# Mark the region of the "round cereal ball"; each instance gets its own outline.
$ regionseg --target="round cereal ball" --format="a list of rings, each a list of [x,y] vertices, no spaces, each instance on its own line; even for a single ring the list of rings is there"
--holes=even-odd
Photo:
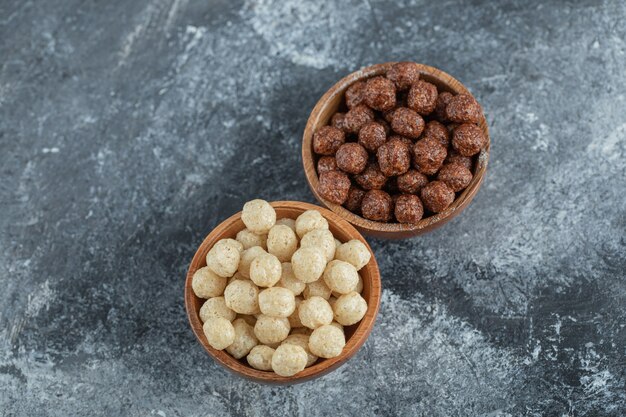
[[[462,124],[454,129],[452,143],[455,150],[460,154],[467,157],[470,157],[480,152],[480,151],[485,145],[487,141],[485,136],[481,128],[473,124],[469,124]]]
[[[455,163],[453,164],[448,164],[443,166],[438,173],[437,179],[447,184],[453,191],[458,192],[466,188],[472,180],[472,174],[469,169],[459,164]]]
[[[317,165],[317,169],[318,175],[320,175],[325,172],[334,171],[339,169],[337,165],[336,160],[334,156],[323,156],[318,160]]]
[[[413,147],[413,162],[416,169],[425,175],[434,175],[442,165],[447,155],[447,150],[438,141],[431,138],[426,138],[417,141]]]
[[[335,238],[334,241],[335,241],[335,245],[336,249],[340,247],[339,246],[343,245],[341,244],[343,243],[339,240]]]
[[[224,297],[220,296],[211,298],[204,302],[199,312],[200,319],[204,322],[212,318],[217,317],[221,317],[226,319],[232,322],[236,317],[236,313],[227,306]]]
[[[308,210],[299,215],[295,222],[296,233],[300,239],[307,233],[312,230],[317,229],[328,229],[329,226],[327,221],[318,210]]]
[[[316,154],[323,155],[334,155],[342,144],[345,142],[345,133],[341,130],[332,126],[323,126],[316,131],[313,136],[313,149]]]
[[[347,198],[343,205],[350,211],[355,213],[359,213],[361,208],[361,203],[363,198],[366,192],[360,188],[356,186],[351,186],[349,190]]]
[[[358,271],[368,264],[371,258],[371,253],[364,243],[357,239],[353,239],[343,244],[337,249],[335,259],[347,262],[353,265],[356,269]]]
[[[424,119],[415,111],[409,108],[404,107],[400,107],[393,112],[390,122],[392,130],[400,135],[415,139],[421,135],[425,127]]]
[[[282,345],[287,344],[291,344],[297,346],[299,346],[303,348],[307,354],[307,362],[306,367],[313,365],[317,360],[319,358],[311,353],[308,345],[309,341],[309,335],[303,334],[291,334],[280,344]]]
[[[244,251],[241,257],[241,260],[239,264],[238,274],[240,274],[243,278],[248,279],[250,278],[250,269],[252,262],[255,258],[259,256],[267,253],[264,249],[258,246],[254,246]]]
[[[299,315],[299,307],[303,300],[303,298],[301,297],[295,297],[295,309],[293,313],[288,317],[288,320],[293,333],[294,329],[303,327],[303,325],[300,320]]]
[[[374,120],[375,114],[370,108],[363,104],[359,104],[349,110],[346,114],[344,120],[344,130],[349,133],[357,134],[364,125]]]
[[[423,174],[418,171],[410,168],[407,172],[397,177],[397,184],[398,190],[402,193],[410,194],[414,194],[420,191],[422,187],[428,183],[428,178]]]
[[[282,273],[282,268],[280,260],[276,256],[266,253],[255,257],[250,266],[250,278],[257,286],[264,287],[271,287],[279,281]]]
[[[370,190],[365,195],[362,202],[361,212],[364,218],[375,221],[382,222],[388,222],[391,218],[393,203],[391,196],[387,192],[379,190]]]
[[[292,330],[291,334],[302,334],[309,335],[311,334],[313,330],[305,327],[300,327],[298,328]]]
[[[227,278],[220,276],[215,273],[208,267],[202,267],[195,272],[192,278],[192,288],[197,297],[206,298],[216,297],[222,295],[227,283]]]
[[[291,291],[295,295],[299,295],[305,290],[306,284],[296,278],[293,272],[292,266],[290,262],[286,262],[281,264],[282,270],[281,277],[279,281],[275,286],[285,288]]]
[[[319,181],[317,190],[320,195],[323,198],[335,204],[343,204],[347,198],[351,182],[347,175],[343,172],[339,171],[331,171],[323,173],[319,176]]]
[[[226,305],[232,310],[240,314],[256,314],[260,312],[258,301],[258,297],[259,291],[257,286],[252,281],[246,280],[236,280],[228,284],[224,292],[224,297]]]
[[[293,271],[297,279],[305,283],[309,283],[319,279],[323,272],[327,262],[325,253],[321,250],[317,248],[305,247],[297,250],[292,257],[291,262]]]
[[[254,327],[254,333],[260,342],[267,345],[281,342],[283,340],[288,336],[291,329],[288,318],[274,317],[262,314],[258,316],[257,321]]]
[[[277,347],[272,357],[272,363],[271,361],[272,368],[276,374],[286,377],[292,376],[305,369],[308,358],[306,351],[300,346],[289,344],[284,344]]]
[[[334,237],[330,230],[324,229],[316,229],[309,232],[303,236],[300,243],[300,247],[303,248],[310,247],[320,249],[325,254],[327,262],[329,262],[335,257],[335,246]]]
[[[346,143],[340,146],[335,155],[337,166],[344,172],[352,174],[358,174],[364,170],[368,159],[368,154],[365,148],[357,143],[351,142],[350,143]]]
[[[422,80],[420,80],[412,85],[407,98],[407,105],[421,115],[427,115],[433,112],[435,109],[436,102],[438,95],[437,87],[435,85]]]
[[[253,328],[256,323],[256,317],[253,315],[251,315],[237,314],[236,318],[238,319],[242,319],[243,320],[251,326],[252,326]]]
[[[371,152],[375,152],[382,144],[384,144],[387,138],[387,134],[384,127],[381,123],[377,122],[370,122],[363,126],[360,130],[358,134],[358,142],[362,147]]]
[[[443,182],[441,181],[432,181],[422,189],[420,194],[422,202],[426,209],[434,213],[439,213],[443,211],[454,201],[455,197],[454,191]]]
[[[377,76],[367,80],[363,93],[364,102],[372,109],[380,111],[386,111],[394,108],[396,104],[396,91],[394,83],[385,77]]]
[[[344,334],[342,330],[330,324],[327,324],[315,329],[309,338],[309,347],[311,352],[318,357],[327,358],[332,358],[340,355],[346,343]]]
[[[449,92],[443,92],[438,95],[435,105],[434,115],[439,121],[444,122],[448,121],[445,112],[447,106],[454,95]]]
[[[241,216],[242,221],[249,230],[254,233],[261,234],[267,233],[276,222],[276,213],[273,207],[266,201],[258,199],[255,199],[244,204]]]
[[[364,91],[365,87],[365,82],[361,81],[358,81],[349,86],[345,93],[345,99],[347,107],[351,109],[357,106],[363,102]]]
[[[258,344],[258,340],[256,337],[252,326],[242,319],[237,319],[232,322],[234,329],[235,335],[233,343],[226,348],[227,352],[236,359],[240,359],[248,354],[252,348]]]
[[[322,325],[331,323],[333,319],[333,311],[328,301],[321,297],[317,296],[312,296],[312,297],[303,301],[298,308],[299,316],[301,322],[306,328],[314,329]]]
[[[252,232],[247,228],[238,232],[236,236],[236,240],[242,244],[244,250],[248,249],[255,246],[258,246],[264,249],[266,248],[267,235],[263,234],[257,234]]]
[[[309,299],[316,296],[323,298],[327,300],[330,298],[332,291],[326,284],[323,279],[319,279],[319,280],[306,284],[306,288],[303,292],[304,299]]]
[[[267,371],[272,370],[271,362],[275,349],[265,345],[258,345],[252,348],[246,359],[249,365],[258,370]]]
[[[459,154],[456,150],[452,149],[448,152],[448,156],[445,158],[444,164],[455,164],[453,163],[459,164],[465,167],[471,172],[473,164],[471,157],[467,157]]]
[[[295,311],[295,296],[290,290],[280,287],[273,287],[261,291],[259,295],[259,306],[262,314],[274,317],[280,317],[287,318]]]
[[[238,279],[241,280],[248,280],[249,278],[244,277],[238,270],[232,277],[228,278],[227,285],[231,283],[233,281]]]
[[[402,141],[398,139],[392,139],[387,142],[378,148],[377,155],[379,167],[382,173],[387,177],[401,175],[409,170],[411,162],[411,154],[410,147]]]
[[[350,293],[340,296],[334,304],[334,317],[337,322],[345,326],[349,326],[358,322],[363,318],[367,310],[367,304],[361,295],[354,291],[350,292]]]
[[[482,109],[479,103],[475,99],[474,97],[469,94],[459,94],[454,96],[449,100],[445,109],[445,115],[448,120],[457,123],[479,123],[482,117]]]
[[[418,65],[413,62],[398,62],[391,67],[387,72],[387,78],[393,82],[398,91],[403,91],[408,89],[419,80],[420,74]]]
[[[243,250],[243,245],[239,242],[233,239],[221,239],[211,248],[206,257],[207,267],[217,275],[221,277],[231,277],[236,272],[239,265],[241,254],[241,250]]]
[[[450,143],[450,134],[446,126],[436,120],[432,120],[426,124],[423,133],[424,138],[430,137],[438,141],[443,147],[448,148]]]
[[[403,194],[398,196],[395,203],[394,214],[398,222],[413,224],[422,219],[423,213],[423,208],[422,203],[418,196],[411,194]]]
[[[210,346],[218,350],[223,350],[233,343],[235,338],[235,331],[232,323],[227,319],[220,317],[213,317],[206,321],[203,326],[203,332]]]
[[[278,225],[285,225],[289,227],[295,232],[296,230],[295,224],[295,220],[290,218],[282,218],[276,221],[277,226]]]
[[[331,126],[332,126],[339,129],[343,131],[345,131],[344,121],[345,119],[345,113],[339,112],[337,112],[332,116],[331,121]]]
[[[351,264],[347,262],[339,260],[334,260],[329,262],[323,274],[323,279],[327,286],[333,291],[342,294],[346,294],[354,290],[359,281],[359,275],[355,267]]]
[[[297,248],[298,246],[298,240],[294,231],[288,225],[275,225],[270,230],[268,234],[267,244],[268,252],[276,256],[281,262],[285,262],[291,259],[291,257]]]
[[[359,274],[359,281],[358,281],[356,286],[354,290],[356,292],[360,294],[362,293],[364,285],[362,277]]]
[[[343,332],[344,332],[344,326],[343,326],[340,324],[334,321],[330,324],[330,325],[334,327],[335,327]]]
[[[353,177],[359,186],[366,190],[380,189],[384,186],[387,181],[387,177],[384,175],[380,169],[378,162],[370,162],[362,173]]]

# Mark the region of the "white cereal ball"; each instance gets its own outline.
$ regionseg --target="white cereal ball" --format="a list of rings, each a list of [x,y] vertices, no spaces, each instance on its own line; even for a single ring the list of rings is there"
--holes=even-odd
[[[282,317],[287,318],[295,311],[295,296],[290,290],[280,287],[274,287],[272,288],[268,288],[260,292],[259,297],[259,306],[262,313],[273,317]]]
[[[240,359],[248,354],[252,348],[258,344],[258,340],[255,335],[252,327],[243,319],[235,319],[232,324],[235,332],[235,337],[233,343],[226,348],[227,352],[236,359]]]
[[[282,273],[282,267],[280,262],[277,257],[271,254],[266,253],[255,257],[250,266],[250,279],[257,285],[263,287],[271,287],[279,281]]]
[[[276,221],[276,213],[273,207],[266,201],[258,199],[255,199],[244,204],[241,217],[242,221],[251,232],[258,234],[264,234],[269,232],[269,231],[274,225]]]
[[[368,263],[372,255],[363,242],[353,239],[341,245],[337,250],[335,255],[335,259],[347,262],[353,265],[358,271]]]
[[[291,259],[292,268],[296,278],[305,283],[316,281],[320,278],[326,266],[326,258],[323,252],[316,248],[312,248],[300,248],[294,253]]]
[[[254,315],[238,314],[236,316],[237,319],[242,319],[251,326],[253,327],[254,326],[256,322],[256,318]]]
[[[338,298],[334,305],[334,317],[337,322],[345,326],[349,326],[358,322],[363,318],[367,310],[367,304],[361,295],[353,291]]]
[[[330,325],[335,327],[339,329],[343,332],[344,332],[344,326],[340,324],[335,321],[333,321]]]
[[[347,294],[355,289],[359,281],[359,275],[355,267],[350,263],[338,260],[332,260],[326,267],[323,275],[323,279],[326,284],[331,290],[340,294]]]
[[[250,267],[252,262],[256,257],[267,253],[262,247],[258,246],[254,246],[245,250],[242,254],[241,259],[239,266],[238,273],[242,275],[244,278],[249,279],[250,277]]]
[[[299,346],[303,348],[307,354],[307,361],[306,368],[312,365],[316,362],[318,358],[316,355],[312,354],[310,350],[308,345],[309,339],[309,335],[305,334],[290,334],[280,345],[289,344]]]
[[[327,263],[334,259],[336,248],[334,238],[330,230],[324,229],[314,229],[303,236],[300,243],[300,247],[310,247],[317,248],[323,251],[326,257]]]
[[[272,370],[271,363],[272,357],[274,353],[275,349],[265,345],[258,345],[253,347],[247,357],[247,362],[254,368],[258,370],[267,371]]]
[[[301,238],[307,233],[315,229],[327,229],[329,228],[327,220],[323,217],[319,211],[315,210],[307,210],[298,217],[295,222],[295,226],[297,235]]]
[[[258,295],[259,291],[257,286],[252,281],[246,280],[235,280],[226,287],[224,294],[226,305],[235,312],[241,314],[256,314],[260,312],[258,301]]]
[[[335,238],[334,240],[336,249],[340,247],[339,246],[343,245],[342,244],[340,240],[339,242],[339,240]]]
[[[276,285],[277,286],[289,289],[291,291],[296,295],[300,295],[304,291],[306,284],[296,278],[294,273],[292,267],[291,263],[287,262],[282,264],[282,272],[281,277],[279,281]]]
[[[218,350],[222,350],[232,344],[235,338],[235,331],[231,322],[225,318],[219,317],[214,317],[204,323],[203,328],[204,333],[210,346]]]
[[[256,246],[262,247],[263,249],[267,249],[266,248],[267,235],[263,234],[257,234],[252,232],[246,228],[237,233],[236,240],[240,242],[243,246],[244,250]]]
[[[294,329],[303,327],[303,325],[300,320],[299,315],[299,311],[298,309],[303,300],[301,297],[295,297],[295,307],[294,311],[288,318],[290,325],[291,329]]]
[[[208,253],[206,257],[207,266],[216,274],[222,277],[230,277],[237,271],[240,261],[242,244],[233,239],[222,239],[217,242]]]
[[[306,327],[298,327],[300,328],[293,329],[291,333],[291,335],[300,334],[310,335],[311,334],[313,330]]]
[[[298,246],[298,240],[294,231],[286,225],[275,225],[270,230],[268,235],[267,244],[268,252],[274,255],[282,262],[289,261]]]
[[[302,347],[291,344],[285,344],[277,347],[272,357],[272,368],[276,374],[287,377],[292,376],[305,369],[308,359],[306,351]]]
[[[268,345],[281,342],[289,335],[290,327],[288,319],[284,318],[273,317],[261,314],[258,318],[254,328],[254,333],[260,342]]]
[[[315,355],[325,358],[332,358],[340,355],[345,345],[345,336],[342,330],[330,324],[329,325],[325,325],[318,328],[313,331],[309,338],[309,347],[311,352]]]
[[[200,309],[199,314],[201,321],[205,322],[211,318],[217,317],[221,317],[231,321],[235,320],[236,313],[227,306],[224,297],[220,296],[209,299],[204,303]]]
[[[237,280],[248,280],[249,278],[244,277],[238,270],[232,277],[228,278],[227,285],[231,283],[232,281]],[[240,264],[241,266],[241,263]]]
[[[208,267],[202,267],[195,272],[192,278],[192,288],[197,297],[208,299],[208,298],[215,297],[222,295],[227,283],[227,278],[220,276],[215,273]]]
[[[306,288],[303,292],[304,299],[309,299],[314,296],[318,296],[323,298],[328,301],[331,295],[331,290],[322,279],[306,284]]]
[[[333,320],[333,311],[328,302],[324,299],[317,296],[312,297],[303,301],[298,308],[299,313],[299,317],[303,325],[308,328],[315,329],[320,326],[330,324]]]
[[[295,233],[296,232],[295,221],[294,219],[288,218],[283,218],[276,221],[276,225],[285,225],[292,229]]]
[[[334,305],[338,297],[339,296],[337,296],[333,294],[328,300],[329,305],[330,305],[334,312]]]
[[[362,275],[359,275],[359,279],[355,288],[354,291],[360,294],[362,293],[364,284],[363,285],[363,280],[361,276]]]

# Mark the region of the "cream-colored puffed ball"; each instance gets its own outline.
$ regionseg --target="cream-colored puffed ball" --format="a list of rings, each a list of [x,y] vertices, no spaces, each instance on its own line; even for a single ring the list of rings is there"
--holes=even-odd
[[[206,321],[203,326],[204,334],[210,346],[218,350],[222,350],[232,344],[235,338],[235,331],[231,322],[225,318],[219,317],[213,317]]]
[[[255,199],[244,204],[242,212],[241,218],[246,227],[253,233],[262,234],[268,233],[269,231],[274,225],[276,221],[276,213],[273,207],[266,201],[258,199]]]
[[[297,235],[301,238],[307,233],[315,229],[328,229],[329,227],[327,220],[323,217],[319,211],[315,210],[307,210],[298,217],[295,222],[296,231]]]
[[[355,288],[354,291],[360,294],[362,293],[364,285],[363,280],[361,276],[362,275],[359,275],[359,279]]]
[[[243,246],[244,250],[256,246],[263,247],[261,248],[266,249],[267,234],[257,234],[253,232],[246,228],[238,232],[236,236],[236,240],[240,242]]]
[[[333,321],[330,325],[335,327],[339,329],[343,332],[344,332],[344,326],[335,321]]]
[[[206,298],[216,297],[222,295],[227,283],[227,278],[220,276],[215,273],[208,267],[202,267],[195,272],[192,278],[192,288],[197,297],[208,299]]]
[[[343,244],[336,250],[335,259],[347,262],[353,265],[358,271],[368,263],[372,255],[363,242],[353,239]]]
[[[295,232],[296,232],[295,221],[294,219],[288,218],[283,218],[276,221],[276,225],[285,225],[289,227]]]
[[[244,277],[238,270],[232,277],[228,278],[227,283],[227,285],[231,283],[232,281],[237,280],[249,280],[249,278]],[[241,266],[241,263],[240,264]]]
[[[304,299],[308,299],[314,296],[318,296],[323,298],[328,301],[331,295],[331,290],[321,278],[319,280],[306,284],[306,288],[303,292]]]
[[[242,254],[240,263],[239,264],[238,273],[247,279],[251,278],[250,277],[250,267],[253,261],[256,257],[268,253],[264,249],[259,246],[255,246],[245,250]]]
[[[247,357],[247,362],[254,368],[258,370],[267,371],[272,370],[271,363],[272,357],[274,353],[275,349],[265,345],[258,345],[253,347]]]
[[[292,256],[291,261],[293,272],[297,279],[305,283],[309,283],[318,280],[322,274],[326,266],[326,258],[323,252],[316,248],[312,248],[300,248]]]
[[[251,281],[247,280],[236,280],[228,284],[224,292],[224,296],[226,304],[228,307],[237,313],[242,314],[256,314],[260,312],[258,301],[259,288]]]
[[[238,314],[236,316],[237,319],[242,319],[251,326],[253,327],[254,326],[256,322],[256,318],[254,315]]]
[[[288,319],[284,318],[273,317],[262,314],[257,319],[257,321],[254,327],[254,332],[256,336],[261,343],[269,345],[269,344],[278,343],[282,341],[289,335],[290,327]]]
[[[339,240],[335,238],[334,240],[336,249],[343,244],[342,243],[340,240]]]
[[[340,294],[347,294],[355,289],[359,281],[359,274],[354,266],[348,262],[337,260],[333,260],[327,265],[323,274],[323,279],[326,284],[331,290]]]
[[[294,273],[292,267],[291,263],[287,262],[282,264],[282,272],[281,277],[279,281],[276,285],[277,286],[289,289],[291,291],[296,295],[300,295],[304,291],[306,284],[296,278]]]
[[[265,253],[255,257],[250,266],[250,279],[257,285],[261,287],[271,287],[279,281],[282,273],[282,267],[280,262],[277,257],[269,253]]]
[[[345,326],[348,326],[356,323],[364,317],[368,307],[366,302],[361,295],[353,291],[338,298],[334,305],[334,317],[337,322]]]
[[[204,323],[208,320],[213,317],[221,317],[231,321],[235,320],[236,313],[227,306],[224,297],[221,296],[208,299],[201,307],[199,313],[200,318]]]
[[[285,344],[277,347],[272,357],[272,368],[276,374],[287,377],[292,376],[305,369],[308,358],[306,351],[302,347],[291,344]]]
[[[311,352],[315,355],[325,358],[332,358],[340,355],[345,345],[345,336],[342,330],[330,324],[329,325],[325,325],[318,328],[313,331],[309,338],[309,347]]]
[[[300,247],[312,247],[317,248],[323,251],[326,257],[327,263],[334,259],[336,248],[334,238],[330,230],[324,229],[314,229],[304,235],[301,240]]]
[[[216,274],[222,277],[231,277],[237,270],[240,261],[242,244],[233,239],[222,239],[215,243],[215,244],[208,253],[206,257],[207,266]]]
[[[334,312],[334,305],[339,295],[338,296],[334,294],[328,299],[329,306],[330,305]]]
[[[295,307],[294,311],[288,318],[290,325],[291,329],[294,330],[292,329],[303,327],[303,325],[300,320],[299,316],[299,312],[298,310],[299,306],[303,300],[301,297],[295,297]]]
[[[237,359],[239,359],[247,355],[253,347],[258,344],[258,340],[255,335],[252,327],[243,319],[237,319],[232,322],[235,333],[235,337],[233,343],[226,348],[226,350],[229,354]]]
[[[275,225],[270,230],[268,235],[267,244],[268,252],[274,255],[282,262],[289,261],[298,246],[298,240],[294,231],[286,225]]]
[[[295,296],[290,290],[280,287],[275,287],[271,288],[268,288],[260,292],[259,297],[259,306],[262,313],[263,314],[275,317],[282,317],[287,318],[295,311]]]
[[[282,345],[287,344],[291,344],[299,346],[303,348],[307,354],[307,361],[306,368],[312,365],[316,362],[318,358],[316,355],[312,354],[310,350],[308,345],[309,339],[309,335],[301,334],[291,334],[280,344]]]
[[[312,297],[303,301],[298,308],[299,318],[304,326],[313,329],[323,325],[330,324],[333,319],[333,311],[328,302],[324,299],[317,296]]]

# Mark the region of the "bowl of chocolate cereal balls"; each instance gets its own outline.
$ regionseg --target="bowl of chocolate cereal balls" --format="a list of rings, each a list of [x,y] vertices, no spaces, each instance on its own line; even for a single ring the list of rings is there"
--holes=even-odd
[[[191,327],[201,345],[218,363],[234,373],[256,381],[277,384],[293,384],[321,376],[339,367],[355,354],[365,342],[372,330],[380,306],[381,282],[377,263],[368,244],[355,228],[335,213],[308,203],[284,201],[272,202],[257,199],[247,202],[242,210],[218,225],[203,241],[194,256],[187,274],[185,286],[185,305]]]
[[[490,144],[488,127],[480,104],[461,83],[441,70],[413,62],[391,62],[371,66],[355,72],[342,79],[323,95],[309,117],[303,136],[302,157],[307,180],[316,198],[324,205],[367,235],[385,238],[407,238],[430,231],[444,224],[460,213],[472,200],[482,183],[487,166]]]

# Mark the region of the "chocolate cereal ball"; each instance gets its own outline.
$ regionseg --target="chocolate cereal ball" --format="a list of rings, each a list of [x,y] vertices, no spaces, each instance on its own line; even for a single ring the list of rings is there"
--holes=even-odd
[[[389,177],[404,174],[410,167],[411,155],[409,146],[401,140],[397,139],[392,139],[378,148],[377,155],[378,163],[381,171],[384,175]]]
[[[399,134],[413,139],[418,138],[423,131],[425,126],[425,123],[422,117],[415,111],[406,107],[400,107],[395,110],[391,116],[391,127],[393,131]]]
[[[391,130],[389,123],[383,118],[377,118],[376,121],[378,123],[383,127],[387,136],[390,134]]]
[[[362,173],[354,177],[355,181],[365,190],[381,189],[385,184],[388,178],[381,172],[378,162],[370,162]]]
[[[416,169],[423,174],[428,175],[433,175],[438,171],[447,155],[447,150],[437,140],[430,138],[418,140],[413,147],[413,162]]]
[[[358,143],[366,149],[371,152],[375,152],[386,140],[386,132],[384,126],[377,122],[370,122],[363,126],[359,132],[358,137]]]
[[[343,131],[333,126],[323,126],[316,131],[313,136],[313,146],[314,152],[320,155],[333,155],[345,141],[345,135]]]
[[[409,169],[407,172],[397,177],[397,183],[399,191],[405,194],[414,194],[420,191],[429,181],[427,177],[423,174],[413,169]]]
[[[332,126],[341,130],[344,130],[344,125],[345,113],[338,112],[333,115],[331,119],[331,126]]]
[[[454,200],[455,196],[454,191],[443,182],[441,181],[432,181],[421,189],[421,199],[425,207],[430,211],[434,213],[438,213],[444,211]]]
[[[473,124],[462,124],[454,129],[452,144],[455,150],[460,154],[467,157],[475,155],[483,148],[486,143],[486,138],[481,128]]]
[[[363,103],[365,85],[365,82],[361,81],[357,81],[348,88],[345,93],[345,101],[348,108],[351,109]]]
[[[394,212],[396,220],[401,223],[417,223],[423,217],[423,207],[421,201],[418,196],[411,194],[402,194],[397,197],[395,204]]]
[[[466,188],[469,184],[472,178],[472,174],[469,169],[459,164],[456,163],[452,164],[448,164],[443,166],[438,173],[437,179],[447,184],[454,192],[458,192]]]
[[[321,174],[319,177],[318,192],[324,199],[336,204],[343,204],[346,200],[348,196],[348,192],[351,184],[350,180],[346,174],[340,171],[330,171]]]
[[[366,124],[374,120],[374,112],[370,108],[362,104],[360,104],[350,109],[346,114],[343,122],[344,130],[349,133],[357,134],[362,127]]]
[[[393,202],[391,196],[386,192],[379,190],[370,190],[365,195],[362,202],[362,213],[364,218],[375,221],[386,222],[390,220],[391,218]]]
[[[322,156],[318,161],[317,165],[317,169],[318,175],[320,175],[325,172],[333,171],[338,170],[338,168],[335,157],[331,156]]]
[[[358,174],[365,169],[368,159],[368,153],[364,147],[357,143],[345,143],[339,148],[335,156],[338,167],[344,172],[352,174]]]
[[[434,115],[439,121],[443,122],[447,121],[447,116],[446,118],[445,112],[447,105],[454,95],[449,92],[443,92],[438,95],[435,105]]]
[[[437,86],[422,80],[420,80],[411,86],[407,100],[407,106],[422,115],[427,115],[431,113],[435,110],[435,106],[438,95]]]
[[[458,123],[477,123],[481,120],[482,114],[482,110],[480,104],[469,94],[458,94],[450,99],[446,107],[445,114],[448,120]]]
[[[440,144],[446,148],[450,147],[449,146],[450,140],[450,133],[446,127],[446,126],[436,120],[432,120],[426,124],[423,133],[423,138],[430,137],[436,139]]]
[[[469,170],[472,171],[473,162],[471,157],[467,157],[460,154],[454,149],[450,149],[446,158],[443,164],[451,164],[455,163],[459,164],[463,166]]]
[[[396,91],[394,83],[385,77],[377,76],[367,80],[363,94],[364,102],[371,108],[380,111],[386,111],[392,109],[396,104]]]
[[[420,74],[418,65],[413,62],[398,62],[391,67],[387,72],[387,78],[393,82],[398,91],[402,91],[408,89],[419,80]]]
[[[356,186],[351,186],[349,190],[347,199],[344,203],[344,207],[345,207],[350,211],[355,213],[359,213],[361,209],[361,204],[364,196],[366,192],[360,188]]]

